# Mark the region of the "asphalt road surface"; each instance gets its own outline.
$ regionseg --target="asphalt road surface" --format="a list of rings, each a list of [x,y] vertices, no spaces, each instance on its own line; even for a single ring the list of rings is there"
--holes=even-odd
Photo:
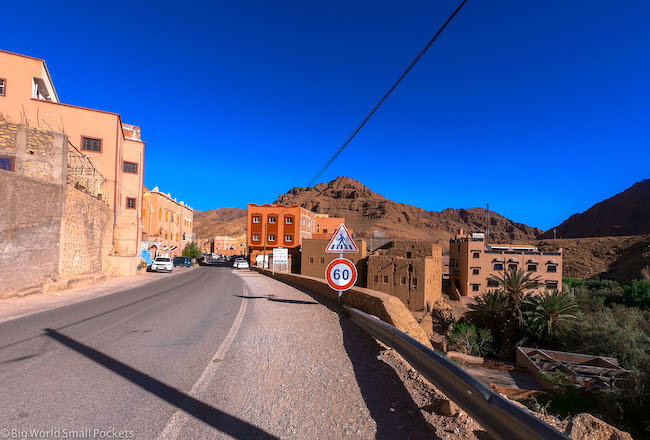
[[[226,266],[207,266],[132,289],[0,323],[0,438],[63,438],[67,437],[161,439],[228,438],[244,439],[433,438],[432,432],[393,370],[377,358],[379,348],[374,340],[331,307],[318,302],[308,294],[248,270],[236,271]]]

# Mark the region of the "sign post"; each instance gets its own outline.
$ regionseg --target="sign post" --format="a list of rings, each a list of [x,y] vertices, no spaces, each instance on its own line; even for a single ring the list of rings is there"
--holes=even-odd
[[[359,249],[354,241],[345,225],[341,223],[333,235],[325,250],[326,253],[338,253],[339,257],[330,262],[326,269],[325,277],[330,287],[334,290],[338,292],[339,305],[341,301],[341,297],[343,292],[350,289],[356,282],[358,274],[356,267],[353,262],[342,257],[344,253],[358,253]]]
[[[275,272],[276,263],[280,265],[280,271],[282,271],[282,265],[288,268],[288,249],[284,248],[273,248],[273,256],[272,271],[275,275]],[[286,272],[281,272],[284,273]]]

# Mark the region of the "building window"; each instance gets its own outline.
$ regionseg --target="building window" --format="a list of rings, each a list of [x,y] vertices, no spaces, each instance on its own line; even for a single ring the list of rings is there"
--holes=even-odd
[[[374,275],[373,278],[373,282],[376,284],[380,283],[379,282],[379,277],[378,275]]]
[[[293,224],[293,217],[287,217],[285,218],[285,222],[288,226],[289,225]]]
[[[255,217],[252,217],[252,222],[256,224],[259,224],[261,220],[261,218],[257,216],[253,216]]]
[[[537,272],[537,265],[535,264],[528,264],[527,266],[527,270],[530,272]]]
[[[546,288],[550,290],[556,290],[558,287],[558,281],[554,281],[548,280],[550,281],[546,281]]]
[[[406,258],[410,258],[408,259],[412,258],[412,252],[406,252]]]
[[[552,273],[556,273],[557,271],[557,266],[555,265],[548,265],[547,268],[547,272]]]
[[[309,264],[313,264],[314,262],[314,257],[310,257],[309,260]]]
[[[254,241],[259,242],[260,240],[260,235],[258,234],[253,234],[252,237],[252,241]]]
[[[82,137],[82,150],[98,152],[102,152],[102,140],[96,138]]]
[[[498,287],[499,285],[499,284],[496,280],[492,279],[488,279],[487,282],[487,287]]]
[[[126,207],[129,209],[135,209],[136,207],[136,199],[127,197],[126,200]]]
[[[323,228],[323,233],[326,234],[328,233],[328,229],[327,228]]]
[[[137,174],[138,172],[138,163],[126,162],[127,161],[123,162],[123,172]]]
[[[0,78],[0,96],[6,96],[6,79],[2,78]]]
[[[293,240],[293,239],[292,235],[287,234],[286,236],[285,234],[285,242],[292,242]]]
[[[10,156],[0,156],[0,169],[8,171],[14,171],[15,167],[15,158]]]
[[[320,258],[320,263],[323,264],[325,263],[325,258],[323,257]]]
[[[383,284],[388,284],[389,277],[387,276],[389,275],[383,275]]]
[[[162,208],[159,208],[159,219],[162,219]]]
[[[475,275],[479,275],[480,271],[481,270],[477,268],[473,268],[475,269],[472,269],[472,274]]]
[[[480,288],[480,284],[473,284],[471,285],[472,287],[472,291],[474,292],[478,292]]]
[[[306,221],[304,218],[302,221],[302,226],[305,226],[306,225]]]
[[[503,264],[501,263],[495,263],[494,265],[494,269],[495,271],[499,271],[503,270]]]
[[[268,217],[268,223],[271,224],[276,224],[276,217],[270,217],[272,216]]]
[[[509,264],[508,267],[509,270],[517,270],[517,264]]]
[[[400,284],[403,285],[407,284],[406,283],[406,277],[402,277],[401,280]]]
[[[273,234],[269,234],[268,237],[268,241],[272,242],[276,241],[276,236]]]
[[[480,252],[473,252],[473,258],[478,259],[476,258],[480,258]]]

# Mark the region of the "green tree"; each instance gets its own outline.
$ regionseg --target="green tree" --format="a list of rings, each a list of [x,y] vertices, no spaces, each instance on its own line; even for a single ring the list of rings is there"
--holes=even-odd
[[[185,248],[182,253],[182,256],[187,256],[196,259],[197,263],[202,257],[202,253],[197,243],[193,242],[189,243],[187,243]]]
[[[520,329],[524,324],[524,320],[522,310],[522,306],[524,301],[528,295],[527,291],[538,288],[540,281],[540,277],[532,277],[532,273],[518,268],[513,267],[508,270],[504,270],[502,274],[490,277],[489,281],[496,282],[500,288],[509,295],[514,306]]]
[[[575,324],[577,319],[578,305],[574,298],[567,293],[554,290],[550,292],[548,290],[539,295],[529,296],[524,303],[524,314],[527,319],[527,324],[529,328],[540,340],[545,336],[552,340],[555,337],[570,330]]]

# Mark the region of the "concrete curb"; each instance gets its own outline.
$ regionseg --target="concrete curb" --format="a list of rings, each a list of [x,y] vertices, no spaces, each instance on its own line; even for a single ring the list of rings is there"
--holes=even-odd
[[[342,304],[352,307],[374,316],[408,334],[426,346],[432,348],[431,344],[424,331],[404,304],[397,298],[385,293],[355,286],[342,294]],[[271,272],[257,268],[250,268],[253,270],[287,284],[306,289],[324,296],[332,301],[338,301],[338,294],[330,288],[324,279],[295,274],[285,274],[277,273],[273,275]]]

